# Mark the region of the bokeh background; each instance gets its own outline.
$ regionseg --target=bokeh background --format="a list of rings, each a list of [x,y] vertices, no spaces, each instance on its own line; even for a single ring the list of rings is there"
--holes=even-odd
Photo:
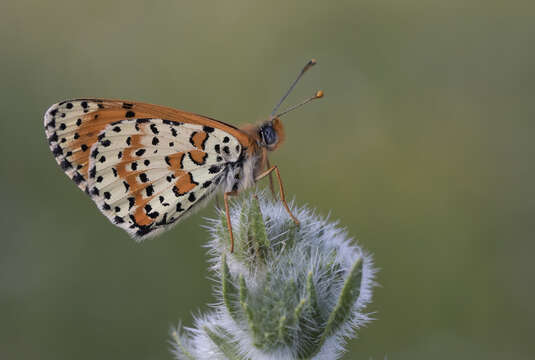
[[[532,359],[535,353],[534,221],[535,7],[533,1],[425,1],[419,0],[307,1],[71,1],[4,0],[0,6],[0,90],[2,114],[0,121],[0,195],[0,359],[169,359],[168,328],[180,320],[186,325],[214,299],[206,266],[204,217],[214,215],[213,204],[164,235],[139,245],[107,221],[56,165],[45,140],[41,117],[50,104],[66,98],[90,96],[132,99],[176,107],[236,124],[264,120],[305,61],[314,56],[319,61],[288,100],[288,106],[322,89],[326,97],[286,117],[287,143],[270,159],[280,167],[289,196],[339,220],[374,255],[380,272],[371,310],[377,319],[350,342],[346,359]]]

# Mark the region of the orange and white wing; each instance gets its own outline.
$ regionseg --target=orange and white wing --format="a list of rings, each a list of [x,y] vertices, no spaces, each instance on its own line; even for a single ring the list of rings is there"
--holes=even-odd
[[[111,222],[124,229],[136,238],[140,239],[157,234],[174,224],[193,208],[214,192],[226,174],[227,167],[239,161],[242,151],[250,144],[248,136],[232,126],[202,116],[164,107],[140,103],[100,99],[77,99],[54,104],[45,114],[45,128],[50,147],[59,165],[72,180],[92,197],[98,207]]]

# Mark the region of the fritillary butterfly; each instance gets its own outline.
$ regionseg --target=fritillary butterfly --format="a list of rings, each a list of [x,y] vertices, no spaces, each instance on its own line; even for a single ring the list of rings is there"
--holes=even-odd
[[[280,114],[274,115],[284,100],[307,69],[315,64],[315,60],[310,60],[276,107],[268,120],[259,125],[246,125],[240,128],[203,116],[167,107],[137,102],[107,99],[77,99],[63,101],[53,105],[46,111],[44,118],[45,131],[52,152],[58,164],[75,183],[92,198],[104,215],[114,224],[124,229],[136,239],[141,240],[166,230],[204,203],[218,190],[223,190],[232,250],[233,246],[233,237],[228,208],[228,198],[251,186],[274,171],[278,177],[281,200],[293,220],[299,224],[286,204],[283,187],[277,166],[269,166],[267,153],[278,148],[284,139],[284,131],[280,116],[312,100],[322,97],[323,93],[319,91],[312,97]]]

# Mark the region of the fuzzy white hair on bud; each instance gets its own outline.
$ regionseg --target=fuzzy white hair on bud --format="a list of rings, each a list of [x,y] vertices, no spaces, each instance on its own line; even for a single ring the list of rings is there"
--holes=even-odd
[[[225,213],[220,210],[218,218],[209,220],[208,229],[212,237],[208,245],[211,264],[217,282],[216,291],[217,303],[211,312],[195,319],[194,328],[182,328],[172,329],[173,352],[177,360],[201,360],[230,359],[234,360],[265,359],[339,359],[345,351],[346,340],[355,336],[355,331],[371,320],[364,309],[371,302],[375,271],[371,256],[359,247],[337,223],[317,215],[309,207],[291,208],[301,225],[296,226],[280,202],[271,200],[264,193],[234,203],[231,209],[231,217],[235,239],[235,251],[231,253]]]

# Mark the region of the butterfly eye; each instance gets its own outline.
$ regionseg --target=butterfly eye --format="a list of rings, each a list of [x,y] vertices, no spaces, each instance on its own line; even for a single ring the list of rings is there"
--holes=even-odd
[[[277,142],[277,135],[275,131],[271,125],[266,125],[260,128],[260,136],[262,140],[265,145],[272,145]]]

